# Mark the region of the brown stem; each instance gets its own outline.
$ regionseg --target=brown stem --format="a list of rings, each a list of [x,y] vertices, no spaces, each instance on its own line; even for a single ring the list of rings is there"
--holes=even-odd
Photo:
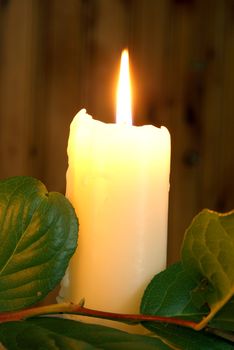
[[[102,318],[125,322],[138,323],[143,321],[160,322],[178,325],[191,328],[196,330],[197,323],[192,321],[186,320],[170,317],[157,316],[136,314],[124,314],[108,312],[90,309],[78,304],[79,305],[75,305],[67,303],[61,304],[54,304],[46,306],[22,310],[14,312],[10,312],[0,313],[0,323],[4,322],[15,321],[23,320],[28,318],[40,315],[57,314],[74,314],[86,316]]]
[[[196,323],[192,321],[175,318],[170,317],[158,316],[149,315],[133,314],[123,314],[107,312],[96,310],[89,309],[85,307],[80,306],[78,311],[77,309],[78,314],[87,316],[103,318],[119,321],[126,321],[138,323],[144,321],[151,321],[167,323],[178,325],[191,328],[195,328],[197,324]]]

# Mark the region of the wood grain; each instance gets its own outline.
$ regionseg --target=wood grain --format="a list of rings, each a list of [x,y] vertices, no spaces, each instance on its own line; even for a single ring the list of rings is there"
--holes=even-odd
[[[65,7],[62,0],[10,0],[0,2],[0,177],[26,174],[38,177],[46,184],[49,190],[65,191],[65,176],[67,165],[66,148],[70,122],[77,111],[84,106],[95,118],[113,123],[115,115],[115,90],[120,52],[124,46],[129,46],[134,86],[134,124],[139,125],[146,123],[168,126],[172,139],[171,184],[170,197],[168,263],[178,260],[184,232],[194,215],[204,207],[225,212],[234,207],[234,165],[233,161],[234,145],[233,99],[234,93],[234,6],[232,0],[192,0],[188,1],[168,0],[114,0],[68,0]]]

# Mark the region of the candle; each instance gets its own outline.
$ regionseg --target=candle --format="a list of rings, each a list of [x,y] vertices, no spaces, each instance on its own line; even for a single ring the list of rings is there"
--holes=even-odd
[[[170,136],[168,130],[164,127],[159,128],[149,125],[140,127],[132,126],[129,120],[129,99],[124,106],[117,108],[118,118],[118,124],[108,124],[95,120],[83,109],[76,116],[71,124],[68,148],[69,167],[67,173],[67,190],[66,194],[75,208],[80,224],[80,228],[77,251],[71,260],[66,277],[63,282],[60,293],[64,298],[76,303],[85,297],[85,306],[90,308],[113,312],[128,313],[138,313],[141,298],[145,288],[155,274],[165,268],[166,264],[169,178],[170,156]],[[121,69],[124,70],[128,61],[125,53]],[[123,98],[130,95],[127,91],[117,94]],[[121,72],[119,86],[125,80]],[[119,120],[121,114],[127,118],[123,122]]]

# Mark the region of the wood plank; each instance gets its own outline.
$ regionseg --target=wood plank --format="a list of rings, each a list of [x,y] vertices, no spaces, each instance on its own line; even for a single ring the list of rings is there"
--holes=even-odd
[[[166,91],[164,81],[166,67],[164,60],[167,50],[168,43],[165,39],[168,32],[168,22],[170,19],[169,7],[170,9],[169,1],[160,0],[158,1],[150,0],[146,2],[138,1],[134,2],[130,40],[133,68],[133,86],[134,98],[133,102],[134,116],[134,124],[138,125],[151,124],[159,126],[168,124],[162,112],[162,105]]]
[[[162,112],[168,122],[169,128],[171,132],[172,144],[171,177],[170,202],[169,209],[169,230],[168,253],[168,263],[178,260],[185,229],[193,216],[197,209],[197,199],[198,193],[196,180],[199,172],[199,168],[185,161],[187,154],[189,158],[191,150],[197,147],[193,131],[186,122],[186,110],[188,81],[190,66],[190,60],[192,47],[193,31],[196,9],[193,8],[194,4],[186,3],[179,3],[173,2],[170,8],[170,19],[168,24],[169,28],[165,40],[167,40],[168,46],[167,52],[164,58],[165,66],[165,84],[164,109]]]
[[[42,5],[42,15],[44,15],[44,25],[45,45],[42,49],[42,54],[46,58],[41,61],[41,72],[45,75],[44,84],[45,93],[43,97],[43,119],[44,139],[45,145],[41,159],[43,163],[42,172],[42,178],[45,182],[50,190],[55,190],[65,193],[65,177],[67,166],[67,157],[66,152],[70,123],[79,108],[79,89],[82,90],[82,82],[81,78],[82,62],[80,58],[82,47],[80,33],[81,17],[80,7],[81,3],[75,0],[70,0],[64,7],[64,2],[60,0],[58,1],[44,1]]]
[[[214,1],[213,26],[209,33],[208,42],[211,48],[213,54],[209,63],[207,75],[207,89],[206,100],[204,106],[204,128],[205,132],[204,139],[204,162],[202,184],[203,188],[202,205],[215,210],[224,211],[231,210],[233,206],[234,183],[233,185],[234,169],[233,162],[234,150],[233,131],[234,133],[233,112],[233,89],[234,85],[233,60],[234,56],[233,17],[234,10],[232,2],[228,1]]]
[[[23,0],[21,1],[12,1],[5,4],[1,9],[1,22],[0,33],[1,39],[0,92],[0,157],[1,161],[0,174],[1,178],[16,175],[30,174],[30,166],[28,166],[28,161],[31,155],[30,133],[32,128],[31,119],[33,91],[32,90],[33,64],[33,42],[34,38],[33,11],[33,0]]]

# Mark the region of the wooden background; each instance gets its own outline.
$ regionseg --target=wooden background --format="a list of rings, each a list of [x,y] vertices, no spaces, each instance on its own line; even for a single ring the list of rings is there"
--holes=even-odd
[[[77,111],[84,106],[95,118],[105,121],[114,121],[114,92],[120,54],[123,47],[129,47],[134,78],[134,123],[138,125],[148,123],[167,126],[172,136],[172,155],[169,230],[169,262],[177,260],[184,231],[195,214],[204,207],[224,211],[234,208],[234,121],[234,0],[66,0],[0,0],[0,178],[16,175],[32,175],[42,180],[50,190],[65,191],[65,175],[67,164],[66,148],[70,122]]]

